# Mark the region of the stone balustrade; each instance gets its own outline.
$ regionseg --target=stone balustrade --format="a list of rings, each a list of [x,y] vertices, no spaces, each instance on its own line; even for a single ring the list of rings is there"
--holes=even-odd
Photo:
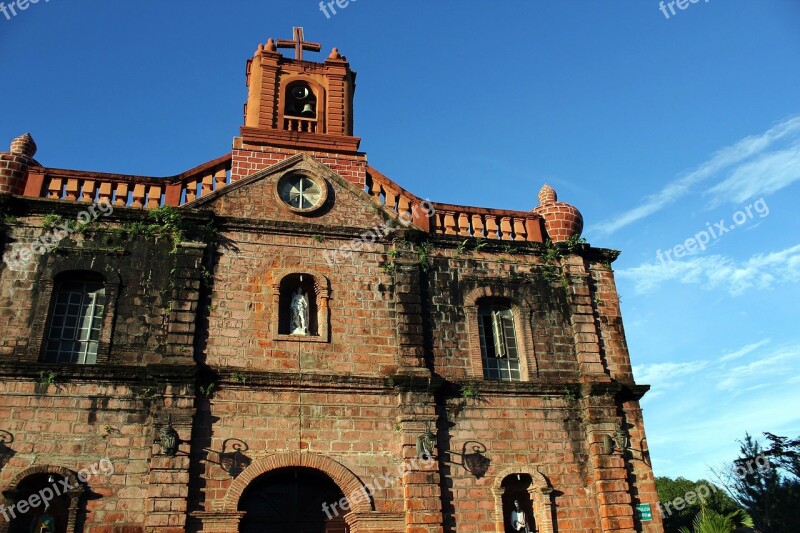
[[[452,205],[434,202],[426,202],[410,193],[382,174],[371,167],[368,173],[366,192],[376,202],[402,216],[411,218],[417,227],[434,234],[513,241],[544,242],[543,218],[535,213]],[[431,207],[433,212],[429,217],[428,211]]]
[[[93,202],[105,201],[117,206],[153,209],[166,205],[177,207],[224,187],[230,183],[231,155],[227,155],[170,178],[155,178],[138,176],[89,172],[78,172],[70,170],[47,168],[34,168],[30,170],[26,195],[66,201]]]
[[[226,186],[231,182],[232,157],[226,155],[173,177],[159,178],[35,167],[30,169],[25,195],[66,201],[87,202],[107,201],[116,206],[152,209],[167,205],[178,207]],[[411,220],[416,227],[432,234],[511,241],[544,242],[544,218],[535,213],[453,205],[426,201],[407,191],[370,166],[367,177],[365,191],[372,200],[407,220]]]

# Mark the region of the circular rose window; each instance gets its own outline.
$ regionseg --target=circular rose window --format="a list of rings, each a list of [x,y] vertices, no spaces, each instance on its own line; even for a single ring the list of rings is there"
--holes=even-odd
[[[289,209],[295,212],[306,213],[314,211],[323,205],[327,196],[327,189],[326,184],[322,179],[313,178],[303,174],[292,174],[282,177],[277,184],[277,193],[280,200],[284,202]]]

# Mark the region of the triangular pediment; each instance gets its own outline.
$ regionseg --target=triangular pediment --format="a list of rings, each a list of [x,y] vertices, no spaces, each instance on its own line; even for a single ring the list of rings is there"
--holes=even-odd
[[[396,213],[375,202],[367,193],[306,153],[300,153],[186,204],[182,207],[196,209],[210,209],[220,216],[241,218],[253,221],[271,221],[305,223],[355,228],[370,228],[392,220],[402,223]],[[303,176],[320,186],[317,192],[326,198],[318,206],[303,210],[303,205],[291,205],[280,195],[292,186],[285,182],[297,176]],[[286,197],[297,197],[290,193]]]

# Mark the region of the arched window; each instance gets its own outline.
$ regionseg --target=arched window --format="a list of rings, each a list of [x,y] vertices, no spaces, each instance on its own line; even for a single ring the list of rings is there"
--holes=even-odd
[[[102,324],[106,306],[105,280],[99,274],[68,272],[58,277],[55,283],[46,332],[46,339],[42,358],[43,362],[54,363],[96,364]]]
[[[478,328],[484,374],[485,379],[512,381],[520,381],[520,366],[518,346],[514,318],[510,305],[501,301],[488,301],[480,304],[478,311]]]
[[[287,88],[284,110],[284,116],[289,117],[300,117],[308,119],[313,119],[317,118],[317,99],[315,94],[308,83],[300,81],[289,84]]]

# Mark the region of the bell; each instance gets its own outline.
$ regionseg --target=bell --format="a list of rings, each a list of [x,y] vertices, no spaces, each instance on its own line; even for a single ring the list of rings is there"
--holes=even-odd
[[[311,104],[310,103],[306,103],[303,108],[302,113],[301,111],[301,116],[305,117],[314,118],[315,116],[315,112]]]

